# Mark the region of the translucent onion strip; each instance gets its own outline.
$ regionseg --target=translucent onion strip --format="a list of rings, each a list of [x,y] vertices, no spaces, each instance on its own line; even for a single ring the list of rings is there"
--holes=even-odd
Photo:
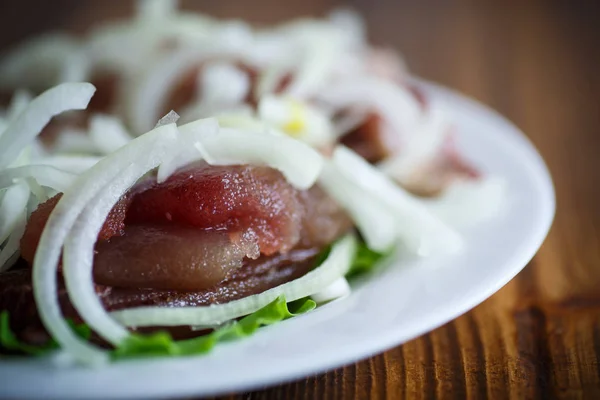
[[[159,167],[157,173],[157,180],[160,184],[178,169],[193,162],[201,160],[203,157],[200,151],[196,148],[195,144],[199,141],[197,132],[202,131],[205,137],[218,135],[219,129],[219,125],[216,119],[211,118],[198,121],[179,127],[180,134],[179,136],[180,150],[176,153],[171,154],[165,158]],[[170,113],[163,118],[164,120]]]
[[[57,155],[44,157],[30,161],[32,165],[47,165],[56,168],[60,170],[67,171],[74,174],[78,174],[83,172],[90,168],[102,159],[97,156],[75,155],[65,154],[67,155]]]
[[[155,121],[160,117],[164,103],[172,89],[185,73],[201,65],[215,56],[231,56],[235,57],[236,51],[224,48],[211,48],[201,52],[196,50],[184,49],[174,53],[153,65],[142,74],[132,79],[125,93],[125,104],[127,108],[128,121],[132,128],[134,133],[138,134],[152,128]],[[179,113],[185,110],[174,110]]]
[[[390,212],[378,202],[373,196],[356,185],[352,180],[347,178],[333,162],[328,159],[319,178],[320,187],[341,206],[345,209],[358,228],[367,244],[372,250],[383,252],[391,248],[397,241],[396,227],[397,223],[394,218],[390,218]]]
[[[314,183],[322,169],[323,159],[321,155],[309,146],[289,137],[269,134],[245,131],[228,128],[221,128],[219,134],[203,138],[198,147],[207,162],[212,165],[250,164],[255,165],[267,165],[280,171],[292,185],[300,189],[307,189]],[[194,122],[180,128],[182,132],[194,129]]]
[[[15,229],[19,221],[21,211],[25,209],[30,195],[30,191],[28,185],[24,182],[20,182],[8,188],[0,201],[0,244],[2,244]]]
[[[384,120],[394,134],[402,136],[409,136],[421,121],[422,116],[420,106],[409,91],[398,85],[381,79],[363,76],[349,79],[342,79],[322,89],[316,96],[319,101],[335,110],[341,110],[353,107],[369,108],[375,110]]]
[[[342,276],[335,281],[324,289],[310,296],[313,300],[319,304],[325,303],[330,301],[344,297],[351,293],[351,288],[346,278]]]
[[[91,119],[90,124],[89,135],[96,148],[103,154],[109,154],[127,144],[132,138],[120,120],[116,117],[100,114],[96,114]]]
[[[63,259],[63,273],[69,295],[74,306],[83,317],[87,324],[106,340],[115,345],[119,344],[128,334],[127,330],[112,320],[105,311],[99,299],[95,293],[92,272],[93,267],[94,247],[97,236],[104,223],[106,217],[114,205],[127,190],[140,178],[150,170],[158,166],[172,148],[164,146],[160,148],[146,148],[147,153],[135,158],[131,164],[101,191],[97,195],[92,202],[88,204],[75,223],[65,243]],[[127,159],[121,159],[123,163],[127,163]],[[121,160],[113,160],[113,162],[120,162]]]
[[[16,255],[18,254],[20,246],[20,240],[24,233],[27,222],[27,211],[24,206],[17,215],[17,219],[10,236],[6,244],[0,251],[0,272],[3,272],[12,266],[16,260]]]
[[[20,153],[27,145],[31,143],[49,121],[53,117],[65,111],[85,109],[95,91],[95,87],[89,83],[64,83],[46,91],[30,102],[24,110],[14,119],[10,123],[7,129],[0,137],[0,168],[8,166],[17,159]]]
[[[356,251],[356,239],[351,235],[345,237],[334,245],[327,259],[319,266],[302,277],[273,288],[261,293],[223,304],[195,307],[180,307],[176,308],[158,307],[144,307],[122,310],[111,313],[114,318],[128,326],[138,327],[142,326],[217,325],[230,320],[253,312],[267,305],[280,295],[284,295],[287,301],[293,301],[305,297],[322,290],[344,275],[348,270]]]
[[[39,184],[53,189],[59,192],[63,192],[67,190],[76,179],[77,175],[54,167],[49,165],[26,165],[21,167],[9,168],[0,171],[0,189],[11,186],[20,179],[33,178]]]
[[[72,56],[81,51],[81,45],[75,38],[62,34],[45,34],[28,41],[7,54],[3,54],[0,64],[0,90],[9,91],[19,88],[44,88],[58,83]]]
[[[372,201],[359,208],[358,203],[352,203],[349,211],[353,217],[366,212],[371,213],[376,212],[372,207],[376,204],[387,214],[389,219],[394,221],[396,232],[395,239],[401,241],[422,256],[438,252],[457,252],[462,246],[462,238],[452,229],[432,214],[428,209],[425,204],[401,188],[374,167],[351,150],[343,146],[339,146],[335,149],[332,159],[332,164],[355,188],[352,194],[345,194],[354,196],[362,192]],[[364,217],[356,221],[369,246],[374,245],[373,250],[383,250],[383,244],[370,236],[378,233],[370,218]],[[329,187],[334,187],[337,182],[329,181],[327,186],[322,186],[343,206],[347,206],[350,201],[340,196],[339,191],[330,191]]]
[[[74,224],[90,201],[98,196],[123,170],[128,168],[134,160],[149,156],[153,149],[166,149],[176,140],[177,132],[175,125],[166,125],[158,128],[140,137],[103,160],[79,177],[70,190],[65,192],[48,219],[36,252],[33,269],[33,278],[34,294],[38,311],[44,325],[53,338],[59,342],[61,347],[78,359],[93,364],[108,362],[108,355],[103,351],[84,341],[75,334],[63,318],[58,301],[56,276],[62,248]],[[69,261],[74,257],[66,256],[64,268],[65,277],[71,269]],[[81,313],[84,320],[91,317],[85,313]],[[95,243],[97,237],[89,238]],[[98,218],[104,220],[105,216],[99,215]],[[75,303],[79,303],[78,299],[72,299]],[[91,282],[91,270],[88,278]],[[119,327],[114,322],[111,326]]]

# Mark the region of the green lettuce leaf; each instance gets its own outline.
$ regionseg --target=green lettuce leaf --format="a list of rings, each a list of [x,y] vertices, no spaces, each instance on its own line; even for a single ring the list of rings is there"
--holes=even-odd
[[[349,270],[346,275],[346,278],[352,278],[369,272],[374,269],[374,268],[378,262],[389,255],[389,253],[380,253],[369,249],[365,243],[361,241],[357,247],[357,251],[354,258]]]
[[[51,339],[46,343],[38,345],[33,345],[25,343],[19,340],[10,327],[10,320],[8,311],[4,311],[0,312],[0,351],[4,350],[13,353],[19,353],[33,355],[40,355],[46,353],[59,347],[57,342],[55,340]],[[72,329],[81,337],[88,341],[91,335],[91,329],[85,324],[75,324],[72,320],[67,320]]]
[[[130,335],[118,348],[113,351],[113,358],[118,359],[136,357],[174,356],[201,354],[209,352],[217,343],[235,340],[249,336],[262,326],[267,326],[312,310],[316,307],[316,303],[309,299],[301,299],[287,304],[284,296],[280,296],[271,303],[259,310],[237,321],[219,328],[207,335],[185,340],[175,341],[168,332],[162,331],[147,335],[137,334]]]

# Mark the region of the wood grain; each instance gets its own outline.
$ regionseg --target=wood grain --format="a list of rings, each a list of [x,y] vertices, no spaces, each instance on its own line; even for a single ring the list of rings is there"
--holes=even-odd
[[[546,160],[554,179],[558,208],[553,228],[538,254],[522,273],[492,297],[470,312],[428,334],[369,359],[327,373],[259,391],[230,395],[223,399],[403,398],[417,399],[548,398],[600,398],[600,47],[600,8],[598,2],[518,1],[447,2],[437,1],[414,2],[383,0],[377,1],[358,0],[347,3],[365,14],[374,41],[402,49],[413,70],[425,77],[457,89],[498,110],[524,130]],[[198,8],[219,16],[248,18],[256,22],[267,23],[302,14],[318,14],[341,3],[334,1],[279,2],[275,0],[262,0],[255,2],[184,2],[186,6]],[[82,30],[99,17],[123,14],[130,6],[123,2],[82,2],[62,0],[63,9],[53,17],[56,25]],[[4,24],[1,45],[39,29],[39,25],[8,31]],[[2,5],[15,17],[14,7],[29,7],[25,5]],[[0,13],[0,19],[5,23],[7,13]]]

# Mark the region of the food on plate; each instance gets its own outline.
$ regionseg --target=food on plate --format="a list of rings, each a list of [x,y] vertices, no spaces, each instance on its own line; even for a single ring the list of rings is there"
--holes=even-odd
[[[368,270],[395,249],[417,256],[447,255],[461,250],[461,228],[493,216],[502,200],[503,182],[484,174],[460,153],[451,115],[410,76],[397,53],[368,45],[360,17],[349,11],[335,11],[325,19],[303,19],[270,28],[255,28],[238,20],[224,21],[175,9],[173,1],[141,1],[133,19],[103,24],[82,37],[50,35],[35,39],[5,54],[0,63],[0,92],[9,99],[0,118],[0,350],[36,354],[53,350],[68,360],[99,365],[115,358],[149,355],[184,355],[208,352],[217,342],[250,335],[260,326],[272,324],[351,293],[348,278]]]

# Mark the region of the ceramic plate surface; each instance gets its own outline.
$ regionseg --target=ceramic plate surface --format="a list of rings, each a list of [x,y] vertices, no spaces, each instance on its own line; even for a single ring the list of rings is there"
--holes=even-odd
[[[209,395],[256,388],[304,377],[365,358],[414,338],[447,322],[467,311],[497,291],[518,273],[534,255],[547,233],[554,215],[555,203],[551,179],[542,159],[520,131],[504,119],[481,105],[440,87],[420,82],[421,86],[451,111],[457,128],[459,150],[486,174],[503,177],[508,183],[506,212],[502,216],[464,232],[467,247],[461,255],[450,257],[395,261],[356,286],[351,296],[319,308],[308,314],[262,329],[251,338],[222,345],[208,356],[123,362],[99,369],[77,367],[57,368],[44,359],[0,360],[0,397],[49,398],[142,398],[193,395]]]

